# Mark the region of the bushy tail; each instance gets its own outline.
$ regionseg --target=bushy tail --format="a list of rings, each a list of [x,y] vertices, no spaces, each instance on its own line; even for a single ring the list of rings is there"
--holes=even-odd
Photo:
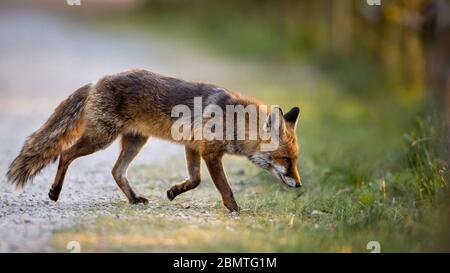
[[[8,180],[13,186],[16,191],[21,192],[25,184],[49,164],[57,159],[61,152],[80,136],[84,129],[82,116],[88,94],[90,89],[90,85],[85,85],[73,93],[68,98],[61,102],[43,126],[27,138],[22,148],[20,153],[11,164],[8,170],[7,175]]]

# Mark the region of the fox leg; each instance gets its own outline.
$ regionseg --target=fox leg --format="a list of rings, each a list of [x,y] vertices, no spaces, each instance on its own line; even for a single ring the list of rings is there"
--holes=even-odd
[[[116,138],[116,135],[103,136],[93,136],[94,134],[85,133],[74,145],[60,155],[59,163],[57,173],[54,181],[48,194],[50,199],[56,202],[58,199],[63,185],[66,172],[69,166],[76,158],[88,155],[105,148]]]
[[[148,137],[140,135],[132,134],[124,134],[122,137],[122,149],[118,159],[113,168],[112,173],[115,180],[119,187],[126,196],[128,200],[131,204],[136,204],[141,203],[148,204],[148,199],[138,196],[131,187],[128,182],[127,175],[127,171],[129,166],[132,161],[138,154],[147,141]]]
[[[233,193],[227,180],[227,178],[223,168],[222,157],[217,157],[209,156],[204,159],[208,168],[210,175],[216,187],[221,194],[224,205],[232,212],[238,212],[240,209],[237,204],[234,198]]]
[[[201,156],[199,152],[195,150],[188,147],[185,147],[187,166],[189,177],[188,179],[181,183],[173,186],[167,191],[167,195],[168,199],[172,201],[174,198],[180,194],[195,188],[200,184],[201,180]]]

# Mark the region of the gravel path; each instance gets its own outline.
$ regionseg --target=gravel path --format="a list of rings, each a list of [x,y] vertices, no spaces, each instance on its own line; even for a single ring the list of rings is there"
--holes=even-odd
[[[52,251],[47,242],[54,230],[76,224],[83,212],[94,206],[104,206],[104,211],[108,212],[110,199],[125,199],[109,173],[119,152],[117,142],[113,143],[108,149],[75,161],[71,166],[59,201],[55,204],[48,199],[47,194],[56,170],[55,163],[36,177],[33,184],[29,184],[22,195],[17,196],[12,193],[4,175],[9,164],[18,153],[26,137],[40,126],[48,117],[58,103],[74,90],[85,83],[90,82],[103,75],[135,67],[141,67],[162,73],[194,80],[207,79],[211,81],[226,81],[230,73],[239,73],[239,69],[231,69],[221,61],[206,57],[194,50],[184,48],[181,44],[170,42],[146,33],[145,39],[139,33],[107,32],[66,21],[63,18],[35,11],[1,10],[0,18],[0,154],[0,252],[21,251]],[[182,154],[182,147],[156,140],[152,140],[133,164],[150,164],[154,166],[172,156]]]

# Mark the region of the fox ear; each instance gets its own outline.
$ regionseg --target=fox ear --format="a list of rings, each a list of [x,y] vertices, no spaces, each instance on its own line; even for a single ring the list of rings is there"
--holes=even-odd
[[[274,107],[271,112],[269,116],[267,118],[264,127],[265,131],[267,132],[271,131],[273,134],[277,134],[281,135],[284,133],[285,127],[285,121],[283,117],[283,113],[280,107]]]
[[[299,118],[300,113],[300,109],[297,107],[293,107],[289,112],[284,115],[284,118],[287,123],[295,129]]]

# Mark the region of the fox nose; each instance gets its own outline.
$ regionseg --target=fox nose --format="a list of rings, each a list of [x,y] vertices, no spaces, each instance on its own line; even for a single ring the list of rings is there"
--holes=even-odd
[[[302,187],[302,185],[301,181],[300,181],[296,183],[295,187],[298,188]]]

